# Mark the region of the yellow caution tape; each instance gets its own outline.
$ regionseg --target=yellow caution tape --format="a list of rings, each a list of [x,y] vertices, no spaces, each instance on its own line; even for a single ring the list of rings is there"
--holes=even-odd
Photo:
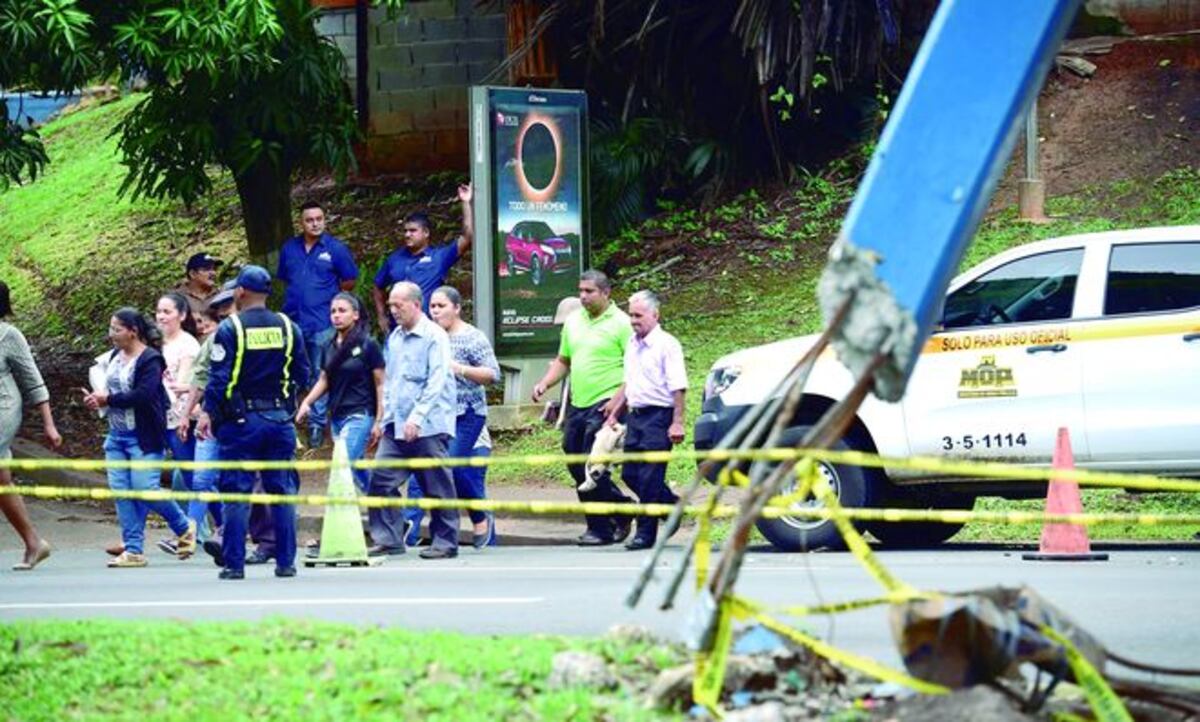
[[[808,606],[801,606],[793,605],[774,608],[775,612],[789,616],[800,617],[822,615],[831,615],[860,610],[888,604],[897,604],[919,599],[931,599],[939,597],[938,593],[914,592],[905,592],[901,591],[873,598]]]
[[[710,652],[698,652],[696,660],[696,672],[693,682],[693,699],[720,717],[719,700],[723,686],[728,657],[732,641],[732,625],[733,617],[729,598],[720,602],[714,643]]]
[[[143,491],[31,485],[0,485],[0,494],[47,499],[86,499],[99,501],[121,499],[221,502],[311,506],[346,505],[374,508],[393,508],[450,509],[518,514],[591,514],[666,517],[674,510],[672,505],[631,503],[445,499],[359,496],[354,498],[313,494],[282,495],[158,490]],[[797,509],[766,507],[761,515],[766,518],[789,517],[808,520],[833,519],[839,515],[847,520],[862,521],[966,523],[1031,524],[1058,523],[1092,526],[1100,524],[1200,526],[1200,514],[1152,514],[1119,512],[1105,513],[1057,514],[1029,511],[950,511],[843,507],[836,513],[826,508],[808,507]],[[719,503],[711,508],[712,518],[732,518],[740,512],[739,507]],[[708,506],[691,506],[684,509],[685,515],[695,517],[710,513]]]
[[[586,463],[589,459],[611,463],[637,462],[658,463],[713,460],[752,461],[782,461],[808,458],[829,463],[903,470],[923,471],[938,475],[978,479],[1001,479],[1011,481],[1046,482],[1052,478],[1075,481],[1080,485],[1154,491],[1200,492],[1200,481],[1151,475],[1021,466],[999,463],[929,457],[886,457],[858,451],[778,448],[750,450],[680,450],[614,453],[593,458],[585,454],[542,454],[436,459],[424,458],[353,461],[351,467],[357,469],[396,468],[418,469],[467,466],[476,467],[511,466],[543,467]],[[0,467],[15,470],[63,469],[78,471],[103,471],[108,469],[163,470],[181,469],[186,470],[214,469],[255,471],[272,470],[325,471],[335,464],[330,460],[264,461],[221,461],[201,462],[53,459],[27,459],[0,459]]]
[[[946,694],[950,690],[943,686],[920,679],[888,667],[874,660],[834,647],[823,641],[786,625],[762,612],[756,604],[735,596],[731,601],[731,612],[739,619],[753,619],[764,626],[797,642],[812,650],[815,654],[880,680],[904,686],[925,694]]]
[[[815,496],[824,503],[833,516],[833,520],[849,550],[874,579],[882,585],[887,592],[894,594],[915,594],[916,590],[895,578],[878,560],[863,537],[854,527],[852,522],[845,514],[835,492],[824,476],[813,465],[808,474]]]
[[[819,474],[815,462],[810,458],[805,458],[798,461],[793,470],[797,480],[797,487],[792,493],[773,498],[767,503],[771,506],[782,507],[789,507],[793,504],[807,500],[812,492],[814,475]]]
[[[1083,691],[1098,722],[1134,722],[1132,717],[1117,694],[1112,689],[1105,679],[1079,650],[1064,636],[1049,626],[1042,626],[1040,631],[1047,637],[1063,646],[1067,661],[1071,668],[1077,684]]]
[[[711,556],[711,521],[714,516],[734,516],[733,507],[728,505],[722,506],[717,503],[718,495],[713,493],[698,511],[693,507],[685,510],[687,514],[697,516],[699,526],[695,543],[696,589],[701,589],[707,579]],[[748,477],[739,470],[724,470],[718,478],[718,485],[723,488],[732,485],[746,487],[749,483]],[[729,514],[718,513],[729,509]]]
[[[694,552],[696,575],[696,591],[702,590],[707,579],[712,551],[710,538],[711,534],[711,523],[712,515],[708,513],[700,513],[697,520],[698,526]]]

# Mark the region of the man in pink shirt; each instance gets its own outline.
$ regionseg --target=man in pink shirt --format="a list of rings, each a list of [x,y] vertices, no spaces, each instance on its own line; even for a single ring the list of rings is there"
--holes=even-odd
[[[629,316],[634,335],[629,339],[624,356],[624,384],[618,392],[606,424],[616,424],[622,409],[627,408],[624,451],[667,451],[684,439],[684,414],[687,379],[682,349],[678,340],[659,325],[659,300],[653,292],[642,290],[629,297]],[[677,499],[665,483],[666,463],[624,463],[621,480],[638,496],[640,503],[674,504]],[[625,545],[628,550],[648,549],[656,543],[658,517],[638,517],[636,535]]]

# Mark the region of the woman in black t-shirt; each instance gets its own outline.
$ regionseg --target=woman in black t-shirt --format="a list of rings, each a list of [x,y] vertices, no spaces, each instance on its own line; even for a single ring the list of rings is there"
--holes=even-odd
[[[328,412],[334,437],[343,435],[350,461],[361,460],[368,448],[377,444],[379,433],[374,421],[382,412],[385,363],[380,346],[369,336],[361,302],[352,294],[342,291],[331,300],[330,317],[336,334],[322,350],[320,378],[301,403],[296,415],[297,422],[304,422],[313,403],[325,393],[329,393]],[[369,472],[364,469],[354,469],[356,485],[365,493],[369,483]]]

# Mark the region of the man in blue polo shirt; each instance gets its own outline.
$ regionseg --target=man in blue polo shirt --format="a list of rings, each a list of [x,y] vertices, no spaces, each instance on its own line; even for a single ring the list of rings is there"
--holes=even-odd
[[[339,291],[352,291],[359,273],[352,256],[343,243],[326,232],[324,211],[320,204],[310,200],[300,207],[302,234],[287,240],[281,248],[276,278],[287,285],[282,311],[300,327],[304,340],[309,368],[320,370],[321,365],[321,350],[334,332],[330,319],[330,302]],[[326,415],[327,396],[322,396],[312,407],[309,419],[309,448],[317,448],[323,443]],[[319,374],[313,373],[314,382]]]
[[[461,203],[463,215],[463,231],[455,242],[440,246],[430,246],[431,229],[428,215],[422,212],[411,213],[403,222],[404,246],[391,253],[384,261],[375,277],[373,295],[379,327],[386,336],[394,326],[394,322],[386,309],[385,302],[390,288],[397,282],[409,281],[420,287],[424,300],[424,313],[429,314],[428,302],[434,290],[445,284],[446,275],[455,262],[471,245],[474,239],[472,202],[473,190],[470,184],[458,186],[458,198]]]

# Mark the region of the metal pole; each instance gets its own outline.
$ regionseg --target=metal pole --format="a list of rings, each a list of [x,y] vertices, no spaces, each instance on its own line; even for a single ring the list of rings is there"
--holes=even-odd
[[[1037,116],[1038,103],[1035,97],[1025,117],[1025,177],[1019,181],[1018,194],[1019,214],[1021,219],[1036,222],[1044,222],[1046,218],[1044,211],[1045,191],[1044,182],[1039,176],[1039,153],[1040,147]]]
[[[1025,119],[1025,150],[1026,180],[1039,180],[1038,154],[1039,144],[1037,113],[1038,104],[1036,98],[1031,104]]]

